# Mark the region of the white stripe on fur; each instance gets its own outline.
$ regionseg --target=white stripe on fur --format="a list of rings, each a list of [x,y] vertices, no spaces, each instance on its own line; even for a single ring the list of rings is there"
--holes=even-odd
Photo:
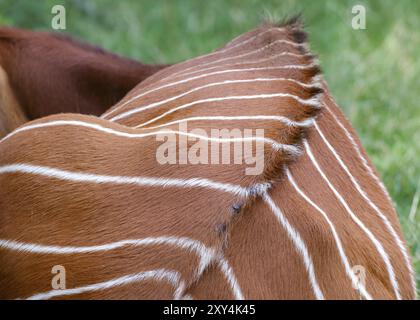
[[[223,58],[187,68],[178,72],[174,73],[170,76],[170,79],[181,76],[184,76],[208,70],[213,68],[207,68],[201,69],[191,72],[186,72],[186,71],[197,68],[200,68],[218,63],[226,61],[234,60],[240,58],[246,57],[253,54],[258,53],[267,49],[278,43],[283,43],[295,46],[296,47],[306,47],[306,44],[299,44],[289,41],[280,39],[272,42],[263,47],[250,51],[235,56],[231,56]],[[278,57],[282,55],[288,55],[296,57],[302,57],[308,54],[300,54],[284,51],[268,59],[272,59],[275,57]],[[219,67],[226,66],[223,64],[216,66]],[[261,59],[262,61],[266,61],[267,59]]]
[[[382,182],[373,171],[367,160],[363,155],[359,147],[351,133],[350,133],[344,125],[332,111],[328,106],[326,103],[324,103],[326,110],[332,115],[334,119],[344,132],[347,137],[350,141],[359,158],[362,162],[365,168],[369,174],[378,184],[388,199],[390,203],[394,203],[383,183]],[[330,94],[329,97],[338,108],[337,104],[334,99]],[[324,80],[321,81],[326,88],[327,86]]]
[[[129,239],[101,245],[87,246],[53,246],[19,242],[17,241],[0,239],[0,248],[21,252],[47,254],[59,254],[57,255],[89,253],[114,250],[126,246],[161,245],[159,244],[172,245],[195,253],[199,256],[200,260],[196,275],[198,277],[202,274],[208,265],[215,259],[216,255],[215,250],[206,246],[200,241],[193,239],[184,237],[164,236],[159,237],[152,237],[140,239]],[[232,292],[237,300],[244,300],[243,295],[232,269],[226,259],[221,256],[216,259],[219,267],[231,287]]]
[[[0,239],[0,248],[27,253],[50,254],[55,254],[62,255],[73,254],[90,253],[113,250],[128,246],[136,246],[158,245],[162,244],[171,245],[177,247],[193,252],[199,256],[200,261],[197,273],[199,276],[213,259],[215,255],[215,252],[213,248],[208,248],[200,241],[184,237],[163,236],[159,237],[151,237],[140,239],[128,239],[100,245],[86,246],[54,246],[20,242],[11,240]]]
[[[251,42],[262,35],[269,32],[273,31],[285,31],[285,28],[280,28],[274,27],[276,28],[271,28],[262,32],[258,33],[255,35],[241,42],[229,47],[229,44],[234,41],[236,40],[234,39],[230,41],[230,42],[226,44],[224,49],[219,50],[188,60],[181,64],[189,63],[200,59],[207,58],[214,55],[219,55],[219,54],[227,52]],[[192,68],[198,66],[202,66],[199,64],[183,69],[182,71],[186,71],[191,69]],[[170,75],[169,77],[175,75],[181,71],[178,72]],[[160,81],[168,79],[166,78],[162,79]]]
[[[383,222],[399,248],[401,252],[404,257],[407,267],[411,265],[409,257],[406,249],[402,241],[391,224],[389,220],[373,202],[354,177],[350,172],[348,168],[344,163],[339,155],[326,138],[318,125],[315,120],[314,124],[316,129],[324,142],[330,150],[350,179],[357,190],[369,205],[376,213]]]
[[[161,178],[149,177],[131,176],[113,176],[79,172],[74,172],[47,167],[27,164],[13,164],[9,165],[0,166],[0,174],[11,173],[15,173],[17,172],[44,176],[50,178],[54,178],[62,180],[101,184],[123,184],[154,187],[169,187],[192,188],[196,187],[212,189],[230,193],[245,197],[249,194],[250,190],[237,185],[216,182],[208,179],[200,178],[183,179]]]
[[[232,121],[251,120],[255,121],[259,120],[272,121],[277,121],[282,123],[290,127],[308,127],[313,126],[314,118],[310,118],[302,121],[294,121],[286,117],[280,116],[258,115],[254,116],[205,116],[191,117],[173,121],[165,123],[160,125],[143,128],[138,129],[144,130],[151,129],[155,129],[185,122],[200,121]]]
[[[295,58],[311,57],[312,55],[308,53],[304,54],[299,54],[288,52],[281,52],[281,53],[265,58],[253,60],[237,62],[218,65],[206,68],[193,71],[185,73],[181,73],[177,74],[174,78],[177,78],[181,76],[187,76],[198,73],[215,69],[225,67],[223,68],[244,65],[261,63],[270,61],[271,60],[284,56],[297,57]]]
[[[68,125],[85,127],[118,136],[128,138],[143,138],[151,136],[166,135],[174,134],[202,140],[220,143],[250,142],[262,142],[271,145],[274,150],[285,151],[290,153],[293,155],[297,155],[301,152],[299,147],[292,145],[278,143],[272,139],[261,137],[227,138],[218,138],[205,136],[181,131],[167,130],[160,130],[156,132],[142,133],[138,133],[136,134],[119,131],[96,124],[77,120],[59,120],[37,124],[29,125],[19,128],[12,132],[1,140],[0,143],[18,133],[35,129],[57,126],[63,126]]]
[[[283,78],[256,78],[252,79],[245,79],[227,80],[219,82],[211,83],[201,86],[191,89],[193,90],[186,91],[178,95],[167,98],[166,99],[154,102],[147,105],[140,106],[135,108],[136,112],[140,112],[154,108],[188,95],[195,92],[208,88],[229,84],[236,84],[245,83],[260,82],[283,81],[291,82],[299,85],[305,88],[314,88],[319,86],[315,84],[307,84],[293,79]],[[128,111],[118,114],[121,115]]]
[[[391,263],[388,255],[382,245],[373,234],[354,213],[339,192],[338,192],[320,167],[314,156],[308,143],[305,139],[304,141],[305,149],[310,159],[321,176],[326,183],[349,214],[352,219],[362,230],[368,237],[373,244],[385,263],[386,268],[397,299],[401,300],[398,283],[396,279],[394,270]]]
[[[243,300],[245,299],[243,295],[242,291],[236,278],[232,269],[227,261],[224,257],[220,257],[218,261],[218,264],[230,286],[232,289],[233,295],[234,293],[235,300]]]
[[[363,297],[368,300],[372,299],[371,295],[367,291],[363,284],[359,282],[352,269],[347,257],[341,241],[339,236],[333,224],[323,209],[322,209],[316,204],[299,188],[292,175],[289,169],[287,167],[286,174],[288,179],[291,184],[301,197],[305,200],[321,214],[324,218],[329,226],[332,233],[341,259],[345,269],[347,275],[350,279],[354,287],[354,288],[358,288]]]
[[[177,299],[181,297],[181,292],[184,286],[183,282],[180,280],[181,276],[179,272],[165,269],[158,269],[154,270],[127,275],[107,281],[75,288],[69,289],[58,289],[33,295],[27,298],[27,300],[45,300],[56,297],[80,294],[82,293],[99,291],[126,285],[131,283],[149,280],[162,281],[170,283],[176,290],[174,294],[174,299]]]
[[[363,155],[359,147],[351,133],[347,129],[344,125],[338,118],[332,110],[328,107],[327,103],[324,103],[326,109],[332,116],[336,122],[344,132],[347,138],[349,139],[352,146],[362,163],[368,173],[376,182],[380,187],[382,191],[387,198],[390,203],[393,204],[393,201],[390,196],[386,188],[383,183],[373,171],[367,160]],[[415,272],[404,244],[403,243],[404,256],[405,262],[410,275],[411,284],[414,297],[417,297],[417,285],[416,281]],[[338,107],[336,102],[333,97],[329,95],[329,97],[334,104]],[[327,85],[323,79],[323,84],[326,88]]]
[[[310,99],[303,99],[299,97],[292,94],[284,93],[274,93],[272,94],[264,94],[241,96],[234,96],[211,98],[203,99],[194,101],[178,106],[167,111],[154,118],[147,121],[136,126],[136,128],[143,127],[179,110],[185,109],[198,104],[231,100],[247,100],[260,99],[283,98],[290,98],[304,105],[310,106],[319,109],[320,105],[318,96]],[[136,108],[120,114],[113,118],[117,120],[129,116],[138,112]],[[110,121],[113,121],[111,118]]]
[[[308,69],[318,65],[315,63],[310,64],[302,65],[288,65],[282,66],[264,67],[231,69],[211,72],[212,73],[203,74],[189,78],[180,80],[175,82],[168,83],[161,86],[150,89],[132,97],[127,100],[117,107],[102,115],[101,118],[106,118],[112,113],[118,110],[125,105],[133,101],[150,93],[158,91],[165,88],[170,87],[189,82],[195,80],[221,74],[242,72],[255,71],[282,70],[280,69]],[[113,121],[114,117],[109,120]]]
[[[293,228],[287,219],[283,214],[280,209],[274,202],[267,192],[262,195],[264,200],[268,205],[277,218],[280,223],[285,230],[287,232],[288,236],[295,246],[296,251],[300,254],[306,269],[308,277],[316,299],[320,300],[324,300],[324,296],[320,288],[316,278],[313,262],[310,254],[303,240],[297,230]]]

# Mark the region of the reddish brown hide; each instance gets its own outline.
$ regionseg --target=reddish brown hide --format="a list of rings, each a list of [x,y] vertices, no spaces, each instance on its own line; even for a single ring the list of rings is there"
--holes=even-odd
[[[41,32],[35,32],[5,27],[0,29],[0,136],[3,136],[28,120],[34,119],[56,113],[69,112],[98,115],[120,100],[127,92],[140,82],[167,65],[152,65],[144,64],[107,52],[100,48],[84,43],[61,34]]]
[[[282,25],[266,24],[239,37],[217,51],[168,68],[145,80],[117,105],[99,118],[72,114],[51,116],[28,123],[0,142],[0,298],[63,299],[185,298],[204,299],[414,299],[416,287],[410,257],[392,203],[348,122],[332,98],[314,57],[309,52],[304,33],[298,20]],[[263,172],[255,175],[246,174],[244,161],[237,164],[158,162],[157,151],[162,147],[159,128],[179,134],[193,133],[187,143],[174,148],[179,160],[181,152],[196,147],[197,134],[203,135],[220,128],[235,129],[264,129]],[[59,264],[67,269],[67,289],[57,290],[52,285],[51,269]],[[356,278],[354,267],[364,271],[365,278]],[[190,130],[184,133],[178,125],[186,122]]]

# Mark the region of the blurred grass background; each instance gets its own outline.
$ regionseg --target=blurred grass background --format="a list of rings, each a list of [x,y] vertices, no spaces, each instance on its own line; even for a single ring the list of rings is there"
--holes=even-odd
[[[326,0],[319,1],[307,0],[135,0],[62,0],[0,0],[0,24],[11,25],[36,30],[51,30],[51,6],[62,3],[66,9],[67,32],[75,36],[124,55],[147,62],[165,63],[181,61],[210,51],[222,45],[233,37],[254,27],[266,17],[279,19],[299,13],[303,14],[310,37],[312,49],[319,55],[326,79],[334,96],[356,129],[367,151],[380,173],[396,204],[404,232],[412,253],[417,272],[417,281],[420,282],[420,215],[418,208],[420,193],[420,7],[420,1],[412,0],[397,1],[385,0],[360,1]],[[355,4],[363,4],[367,10],[367,30],[353,30],[351,26],[352,8]]]

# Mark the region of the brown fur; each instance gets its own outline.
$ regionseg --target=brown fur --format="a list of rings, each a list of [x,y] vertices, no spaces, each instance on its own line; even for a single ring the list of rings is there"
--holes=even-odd
[[[244,279],[242,287],[245,296],[250,299],[314,299],[302,261],[298,259],[291,243],[284,231],[280,228],[276,219],[263,201],[257,201],[253,208],[244,213],[232,229],[225,256],[230,261],[238,279]],[[338,258],[336,246],[326,222],[317,211],[296,192],[288,180],[285,178],[269,192],[273,199],[301,235],[306,243],[314,261],[315,270],[319,270],[318,280],[326,299],[362,299],[357,290],[353,290],[349,278],[345,275],[343,266]],[[304,155],[291,165],[290,169],[295,180],[303,191],[328,214],[339,234],[349,260],[354,265],[360,265],[366,268],[366,289],[376,299],[395,299],[383,261],[367,237],[354,223],[310,162],[308,156]],[[401,253],[382,222],[356,191],[318,134],[313,129],[308,138],[314,154],[329,178],[360,218],[381,242],[391,259],[403,299],[414,299],[415,295],[412,289],[410,276]],[[317,121],[353,174],[367,191],[370,198],[384,212],[399,235],[403,239],[397,216],[394,209],[378,186],[366,172],[342,131],[334,122],[329,112],[325,111]],[[226,287],[226,283],[218,270],[210,268],[196,284],[186,292],[196,299],[232,299],[231,293]],[[325,106],[329,108],[349,126],[342,113],[332,101],[325,97]]]
[[[11,91],[18,103],[3,107],[0,121],[8,123],[7,133],[25,122],[25,118],[31,120],[52,114],[66,112],[75,112],[85,114],[99,115],[122,98],[127,92],[140,82],[157,71],[167,66],[165,65],[149,65],[140,63],[133,60],[121,57],[101,49],[60,34],[28,31],[19,29],[2,27],[0,31],[0,65],[7,74],[9,87],[3,80],[0,92]],[[20,114],[19,121],[12,122],[8,119],[14,119],[16,114]]]
[[[27,297],[35,293],[51,290],[51,267],[59,263],[68,269],[68,287],[73,288],[100,282],[128,274],[159,268],[179,271],[185,283],[182,293],[197,299],[234,299],[235,295],[220,265],[223,256],[231,267],[246,299],[315,299],[301,256],[287,234],[262,198],[264,192],[254,187],[259,183],[271,183],[270,195],[305,242],[312,257],[316,276],[326,299],[360,299],[359,295],[345,274],[330,230],[321,216],[297,194],[285,177],[283,170],[287,165],[302,190],[327,212],[337,229],[352,265],[360,264],[367,269],[366,288],[375,299],[395,299],[384,263],[367,237],[353,222],[309,161],[308,156],[293,157],[286,152],[274,152],[267,144],[264,150],[265,166],[262,175],[250,176],[244,175],[244,165],[159,165],[154,154],[161,143],[154,136],[140,139],[119,137],[88,128],[64,125],[18,132],[0,143],[0,166],[21,163],[37,165],[77,172],[115,176],[138,176],[187,179],[198,177],[245,187],[250,193],[243,196],[206,188],[158,187],[70,181],[17,172],[0,174],[0,238],[45,245],[76,246],[98,245],[126,239],[165,236],[189,237],[200,241],[216,253],[204,270],[199,270],[197,255],[174,246],[160,245],[137,247],[128,246],[104,252],[63,255],[30,253],[0,248],[0,285],[2,298]],[[181,110],[150,125],[193,116],[270,114],[286,116],[294,120],[304,120],[318,115],[318,124],[373,201],[377,203],[401,236],[398,220],[394,209],[375,181],[367,173],[342,130],[332,117],[333,113],[350,127],[324,87],[323,113],[289,98],[234,102],[224,101]],[[189,124],[189,128],[202,128],[208,132],[211,128],[265,128],[265,137],[282,143],[301,145],[306,138],[321,167],[360,218],[382,243],[391,260],[404,299],[414,298],[408,271],[401,253],[380,220],[356,191],[346,175],[314,129],[288,127],[282,123],[270,121],[216,122],[197,121]],[[126,103],[130,99],[149,90],[171,82],[171,74],[205,63],[257,48],[276,39],[288,39],[295,42],[304,41],[297,21],[287,25],[284,33],[270,33],[253,41],[245,48],[234,48],[229,53],[199,58],[163,70],[135,88],[109,113],[114,115],[185,92],[202,84],[225,80],[268,76],[292,78],[308,84],[313,82],[320,68],[259,71],[228,77],[222,74],[159,90]],[[57,120],[76,120],[128,133],[145,133],[157,130],[131,128],[182,104],[210,97],[278,92],[288,92],[305,99],[316,97],[322,91],[305,89],[288,82],[275,82],[268,84],[226,85],[217,89],[199,91],[169,103],[114,122],[82,115],[59,115],[37,120],[27,125],[46,123]],[[171,298],[175,288],[157,281],[147,281],[68,297],[73,298]],[[312,63],[313,57],[302,58],[281,57],[272,63],[276,65]],[[229,43],[228,48],[270,27],[266,25]],[[272,50],[299,52],[286,44]],[[230,69],[221,63],[216,70]]]
[[[6,72],[0,67],[0,137],[2,137],[24,123],[28,121],[28,120],[24,114],[21,107],[18,103],[10,86],[9,80]]]

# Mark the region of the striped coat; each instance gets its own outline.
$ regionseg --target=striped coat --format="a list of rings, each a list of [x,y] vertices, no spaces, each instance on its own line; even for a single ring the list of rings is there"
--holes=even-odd
[[[165,69],[149,78],[135,88],[119,103],[99,118],[72,114],[53,116],[34,121],[20,128],[0,142],[0,285],[2,298],[95,298],[260,299],[407,299],[415,298],[415,284],[410,259],[391,200],[347,121],[331,97],[321,75],[316,59],[311,55],[299,22],[292,21],[283,25],[266,24],[233,40],[215,52]],[[255,152],[255,161],[262,158],[264,165],[261,171],[247,175],[248,160],[243,153],[241,159],[235,158],[235,144],[263,145],[262,152]],[[58,265],[66,268],[66,289],[51,290],[51,268]],[[264,136],[213,137],[212,130],[221,128],[254,133],[263,128]],[[161,163],[158,157],[163,142],[175,153],[175,163]],[[205,147],[224,148],[229,154],[224,164],[219,153],[203,154]],[[356,267],[364,272],[364,282],[354,271]],[[203,161],[212,157],[220,162]]]

